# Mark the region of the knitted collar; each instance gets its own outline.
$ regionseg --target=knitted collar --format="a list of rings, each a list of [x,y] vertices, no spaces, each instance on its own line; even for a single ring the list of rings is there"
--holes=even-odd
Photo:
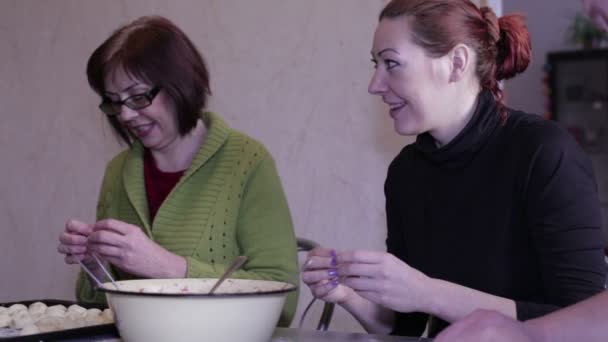
[[[145,187],[143,171],[143,159],[145,150],[142,144],[137,140],[131,147],[128,153],[123,169],[123,185],[129,199],[133,205],[140,219],[144,226],[145,231],[151,236],[151,224],[149,220],[147,201],[145,194]],[[176,184],[176,188],[188,179],[193,173],[204,165],[225,143],[230,133],[230,128],[222,119],[219,115],[211,112],[202,112],[201,117],[208,129],[207,136],[200,149],[194,158],[191,165],[184,173],[180,181]]]
[[[414,146],[422,156],[437,164],[449,167],[455,167],[462,166],[470,161],[485,144],[489,138],[500,124],[500,117],[497,108],[497,104],[491,92],[485,90],[480,93],[474,113],[470,120],[462,131],[452,141],[438,149],[434,139],[428,132],[418,135]]]

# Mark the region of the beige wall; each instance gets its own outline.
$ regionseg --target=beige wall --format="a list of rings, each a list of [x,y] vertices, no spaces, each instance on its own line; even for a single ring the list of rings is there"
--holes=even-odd
[[[0,154],[3,166],[0,189],[0,301],[46,298],[72,298],[72,289],[77,267],[65,265],[56,251],[57,239],[67,218],[76,217],[92,222],[98,189],[106,162],[120,149],[96,107],[99,99],[88,89],[84,72],[86,60],[93,49],[119,25],[141,15],[160,14],[169,17],[185,30],[206,57],[211,72],[214,95],[209,108],[224,115],[229,123],[264,142],[276,158],[292,211],[298,234],[338,248],[383,249],[385,232],[384,203],[382,187],[388,163],[409,139],[396,136],[386,109],[379,100],[368,95],[366,89],[372,70],[369,54],[376,17],[384,0],[255,0],[132,0],[128,1],[62,0],[0,0]],[[353,320],[339,311],[332,327],[341,330],[359,330]],[[307,302],[310,297],[306,288],[302,299]]]

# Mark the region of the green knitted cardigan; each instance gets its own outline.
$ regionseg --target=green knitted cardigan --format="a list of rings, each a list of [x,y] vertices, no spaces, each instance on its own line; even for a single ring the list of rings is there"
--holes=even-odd
[[[200,150],[183,176],[162,204],[153,222],[149,218],[143,172],[144,147],[136,141],[129,149],[117,155],[107,166],[100,193],[97,209],[97,220],[112,218],[138,226],[153,240],[171,252],[187,258],[187,278],[206,278],[219,277],[236,255],[247,255],[248,261],[243,269],[232,274],[236,278],[263,279],[285,281],[298,284],[298,264],[296,242],[288,206],[273,159],[263,145],[251,138],[231,128],[216,114],[204,111],[201,116],[208,129],[208,135]],[[105,302],[103,294],[95,291],[88,277],[82,271],[77,280],[76,295],[78,300],[86,302]],[[297,301],[297,291],[288,295],[278,326],[288,326],[294,314]],[[113,267],[117,279],[131,279],[135,277]]]

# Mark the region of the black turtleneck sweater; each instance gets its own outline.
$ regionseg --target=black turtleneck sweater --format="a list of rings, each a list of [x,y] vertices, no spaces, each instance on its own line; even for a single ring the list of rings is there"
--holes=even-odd
[[[590,160],[569,135],[555,123],[538,116],[510,110],[506,122],[501,122],[494,100],[489,92],[482,92],[473,117],[461,133],[444,147],[437,148],[434,139],[427,133],[418,136],[416,142],[405,147],[390,165],[385,185],[388,230],[387,251],[431,277],[445,280],[516,301],[517,319],[524,320],[536,317],[584,299],[603,290],[606,273],[603,257],[603,240],[600,209],[595,180]],[[420,335],[429,316],[420,313],[398,313],[393,334],[404,335]],[[448,323],[432,318],[430,335],[438,333]]]

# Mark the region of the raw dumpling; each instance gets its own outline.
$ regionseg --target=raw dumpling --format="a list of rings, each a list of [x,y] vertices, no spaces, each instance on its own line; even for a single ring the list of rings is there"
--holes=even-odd
[[[21,329],[29,325],[35,324],[34,323],[34,321],[27,311],[21,311],[13,315],[13,327],[19,329]]]
[[[86,311],[81,313],[82,312],[76,312],[74,311],[70,312],[68,311],[64,317],[66,319],[70,319],[76,321],[84,321],[84,320],[86,316]]]
[[[47,315],[45,316],[56,317],[64,317],[67,311],[66,307],[62,305],[53,305],[55,306],[48,307],[45,313]]]
[[[76,311],[77,312],[83,312],[87,311],[87,309],[83,307],[76,304],[73,304],[68,307],[67,311],[70,312]]]
[[[25,305],[21,304],[13,304],[8,308],[8,312],[12,317],[16,312],[21,311],[28,311],[28,309]]]
[[[55,305],[54,305],[47,308],[47,311],[52,309],[53,310],[61,310],[65,312],[66,310],[67,312],[67,308],[63,305],[59,304]]]
[[[86,315],[87,311],[88,310],[78,305],[74,304],[74,305],[69,306],[67,311],[65,317],[71,319],[75,321],[83,321]]]
[[[3,312],[5,313],[0,313],[0,328],[2,328],[9,327],[10,326],[12,322],[12,318],[7,314],[9,313]]]
[[[82,327],[85,325],[83,319],[73,319],[73,318],[66,315],[66,316],[61,323],[59,327],[61,330],[72,329]]]
[[[95,308],[90,308],[92,309],[88,309],[86,314],[88,315],[86,316],[93,315],[100,315],[102,312],[102,310]]]
[[[28,307],[22,304],[14,304],[7,308],[0,305],[0,329],[5,328],[19,329],[20,335],[26,335],[78,328],[87,326],[113,323],[113,315],[110,309],[101,310],[96,308],[88,309],[75,304],[71,305],[67,308],[63,305],[54,305],[49,307],[45,304],[41,302],[34,302]]]
[[[34,312],[29,314],[34,321],[36,321],[40,319],[41,318],[46,317],[46,316],[45,312],[36,312],[36,311]]]
[[[63,321],[63,317],[55,317],[45,316],[40,319],[35,323],[38,328],[41,332],[49,332],[59,330],[62,322]]]
[[[85,318],[85,321],[87,325],[93,325],[104,324],[105,322],[104,318],[102,316],[102,311],[98,309],[95,308],[87,310],[87,311]]]
[[[31,304],[28,309],[30,315],[33,316],[39,316],[44,313],[47,309],[47,305],[41,302],[36,302],[32,304]]]
[[[25,326],[24,326],[20,332],[20,335],[29,335],[36,334],[40,332],[37,326],[32,323]]]
[[[109,309],[104,309],[101,315],[104,320],[105,325],[106,324],[109,324],[114,322],[113,312]]]

